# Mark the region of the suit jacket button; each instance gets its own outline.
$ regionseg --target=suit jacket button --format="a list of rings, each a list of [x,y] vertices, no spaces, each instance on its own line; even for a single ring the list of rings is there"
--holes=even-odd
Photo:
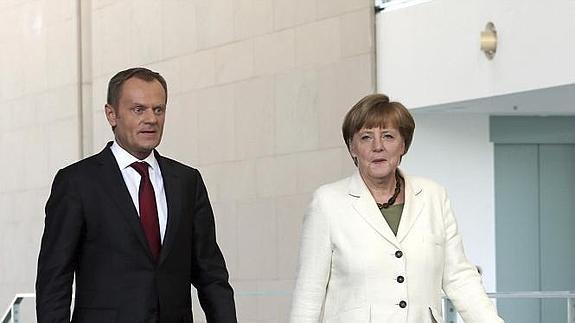
[[[406,302],[402,300],[402,301],[399,302],[400,309],[401,308],[405,308],[407,307],[407,303]]]
[[[395,252],[395,257],[397,258],[401,258],[403,255],[402,251],[399,250]]]
[[[397,278],[397,282],[399,283],[403,283],[405,279],[403,276],[398,276]]]

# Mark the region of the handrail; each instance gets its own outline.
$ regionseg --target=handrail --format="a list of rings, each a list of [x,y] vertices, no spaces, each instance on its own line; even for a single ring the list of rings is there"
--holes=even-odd
[[[495,293],[493,292],[487,293],[488,297],[497,299],[501,298],[512,299],[567,299],[567,323],[575,323],[575,291],[521,291],[519,292],[499,292]],[[453,304],[447,297],[444,297],[444,312],[443,314],[445,323],[453,323],[457,322],[457,313]]]
[[[382,10],[387,9],[397,9],[406,7],[431,1],[432,0],[374,0],[374,4],[376,9],[376,13]]]
[[[501,298],[528,299],[567,299],[567,323],[575,323],[575,291],[521,291],[519,292],[495,292],[487,293],[488,297],[497,299]],[[20,303],[26,298],[35,298],[35,293],[20,293],[15,295],[14,299],[5,312],[0,323],[22,323],[19,316],[20,310]],[[271,291],[241,291],[235,292],[236,296],[246,296],[250,297],[257,296],[288,296],[292,294],[289,291],[277,290]],[[457,313],[451,301],[446,297],[444,297],[444,321],[447,323],[453,323],[457,322]]]
[[[35,298],[35,293],[19,293],[21,294],[16,294],[12,302],[7,309],[3,315],[1,323],[21,323],[19,318],[20,308],[20,303],[26,298]]]
[[[491,298],[538,298],[542,299],[553,298],[575,298],[575,291],[526,291],[524,292],[508,292],[486,293]]]

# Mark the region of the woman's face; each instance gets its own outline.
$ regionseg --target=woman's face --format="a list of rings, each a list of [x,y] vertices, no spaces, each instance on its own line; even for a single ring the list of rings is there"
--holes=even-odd
[[[405,143],[398,129],[394,128],[385,129],[377,127],[378,128],[363,128],[354,134],[350,147],[352,157],[357,158],[357,162],[359,170],[363,177],[368,180],[378,180],[383,179],[389,176],[394,176],[395,171],[399,165],[400,160],[405,151]]]

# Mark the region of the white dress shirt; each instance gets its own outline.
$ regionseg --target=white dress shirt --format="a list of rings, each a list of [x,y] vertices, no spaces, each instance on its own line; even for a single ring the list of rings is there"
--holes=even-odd
[[[153,153],[143,160],[139,160],[121,147],[114,141],[110,148],[116,160],[135,207],[139,216],[139,187],[141,177],[137,171],[129,165],[135,162],[145,162],[149,164],[149,175],[154,191],[156,200],[158,215],[161,240],[163,243],[167,221],[167,204],[163,180],[159,165]]]

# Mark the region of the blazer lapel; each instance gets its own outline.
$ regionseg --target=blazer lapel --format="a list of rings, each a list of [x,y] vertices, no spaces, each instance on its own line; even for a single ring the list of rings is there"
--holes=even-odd
[[[183,195],[180,177],[175,173],[173,167],[170,167],[169,161],[162,157],[156,152],[155,153],[161,169],[167,204],[167,223],[166,230],[160,256],[159,264],[161,264],[166,258],[173,244],[180,219],[182,215],[182,197]]]
[[[99,169],[100,173],[98,178],[101,178],[103,182],[104,190],[109,193],[112,200],[114,200],[120,210],[120,214],[132,229],[137,238],[148,253],[151,258],[152,256],[149,250],[148,243],[141,226],[138,214],[117,163],[110,148],[111,143],[108,143],[107,147],[98,155],[98,161],[100,165]]]
[[[375,202],[371,193],[365,184],[358,170],[351,178],[349,190],[349,194],[353,200],[352,205],[358,214],[377,232],[384,238],[396,247],[399,248],[399,242],[389,226],[383,217]]]
[[[402,174],[405,180],[405,200],[404,207],[401,218],[399,226],[397,235],[397,239],[402,242],[408,234],[419,215],[423,209],[424,205],[422,188],[415,183],[411,182],[408,177],[407,177]]]

